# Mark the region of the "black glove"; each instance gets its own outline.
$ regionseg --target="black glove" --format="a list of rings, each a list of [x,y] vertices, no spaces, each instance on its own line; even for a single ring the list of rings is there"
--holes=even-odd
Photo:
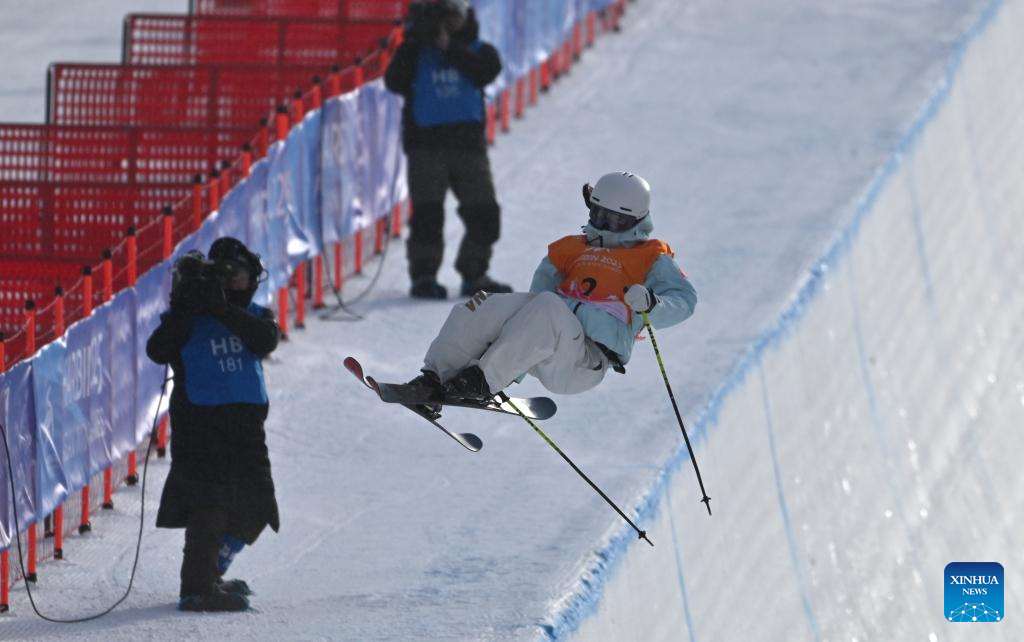
[[[204,307],[207,312],[214,316],[221,316],[227,309],[229,304],[222,286],[218,280],[210,278],[202,280],[202,292]]]
[[[205,306],[205,296],[201,289],[202,281],[198,280],[184,281],[176,285],[172,290],[170,297],[170,310],[176,317],[189,318],[194,315],[203,313]]]
[[[591,208],[591,195],[594,187],[588,183],[584,183],[582,190],[583,198],[588,210]]]

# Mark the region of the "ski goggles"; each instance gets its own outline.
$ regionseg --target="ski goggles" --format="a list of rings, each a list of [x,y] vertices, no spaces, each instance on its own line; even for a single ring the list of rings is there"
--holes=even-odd
[[[621,232],[629,230],[638,224],[641,219],[636,217],[605,208],[599,205],[591,204],[589,220],[591,225],[596,229],[613,232]]]

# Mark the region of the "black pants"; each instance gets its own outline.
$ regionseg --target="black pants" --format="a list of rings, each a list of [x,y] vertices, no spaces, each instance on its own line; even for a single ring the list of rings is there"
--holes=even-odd
[[[466,231],[459,248],[455,266],[464,279],[471,280],[487,274],[493,246],[500,236],[500,209],[497,203],[487,151],[448,149],[415,149],[407,151],[408,165],[408,182],[413,210],[407,247],[410,277],[414,281],[426,278],[435,278],[442,262],[444,249],[444,201],[448,188],[452,190],[458,201],[458,214],[465,226]]]
[[[228,512],[216,506],[207,506],[192,512],[189,516],[185,532],[185,542],[181,572],[180,596],[193,595],[207,595],[213,592],[219,576],[217,564],[219,550],[228,526]]]

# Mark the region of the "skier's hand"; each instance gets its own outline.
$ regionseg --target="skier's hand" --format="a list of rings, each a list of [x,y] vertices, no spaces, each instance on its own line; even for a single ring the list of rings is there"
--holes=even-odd
[[[585,183],[582,188],[582,195],[588,210],[591,208],[591,195],[594,188],[589,183]]]
[[[626,303],[630,308],[639,313],[644,313],[649,312],[657,305],[658,300],[654,292],[649,288],[642,284],[634,284],[628,288],[624,295],[624,299]]]

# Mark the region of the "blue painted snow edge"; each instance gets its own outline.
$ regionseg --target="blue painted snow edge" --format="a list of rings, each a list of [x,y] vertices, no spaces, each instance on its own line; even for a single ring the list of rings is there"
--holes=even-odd
[[[993,24],[1005,0],[992,0],[978,21],[956,44],[942,79],[880,169],[876,173],[856,205],[852,218],[833,240],[799,287],[791,303],[772,326],[753,343],[734,369],[714,392],[699,416],[690,435],[694,448],[702,443],[716,424],[724,402],[745,380],[748,374],[762,362],[765,352],[787,338],[821,290],[829,270],[836,268],[849,253],[864,221],[872,212],[880,196],[917,142],[948,99],[969,47]],[[577,631],[583,620],[596,613],[606,584],[618,568],[627,549],[639,539],[631,528],[624,524],[596,551],[578,581],[578,589],[562,601],[562,605],[542,624],[539,639],[554,642],[566,640]],[[641,497],[634,516],[637,524],[649,524],[653,522],[669,481],[681,468],[690,466],[689,453],[681,444],[664,465],[648,491]]]

